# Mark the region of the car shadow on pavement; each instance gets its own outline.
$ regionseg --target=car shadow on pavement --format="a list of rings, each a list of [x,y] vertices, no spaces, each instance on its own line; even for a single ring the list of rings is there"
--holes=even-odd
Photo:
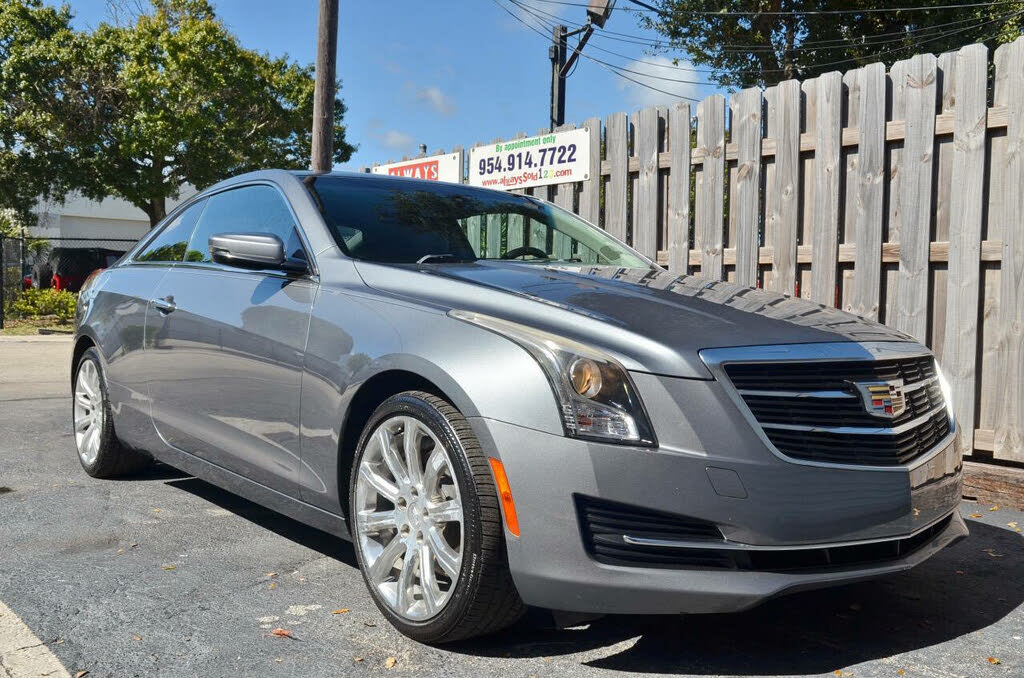
[[[299,522],[273,510],[261,506],[200,479],[188,475],[178,479],[168,480],[167,485],[190,493],[240,517],[275,533],[282,537],[344,563],[354,568],[358,567],[352,543],[345,540]]]
[[[703,675],[780,675],[830,672],[841,668],[946,642],[992,625],[1024,603],[1024,541],[1016,532],[972,522],[972,536],[940,553],[911,572],[838,588],[806,592],[778,598],[747,612],[733,614],[674,616],[608,616],[581,628],[560,631],[540,629],[526,620],[507,632],[446,648],[460,653],[489,656],[538,657],[567,654],[607,647],[610,651],[606,656],[584,662],[589,666],[618,671],[685,673]]]

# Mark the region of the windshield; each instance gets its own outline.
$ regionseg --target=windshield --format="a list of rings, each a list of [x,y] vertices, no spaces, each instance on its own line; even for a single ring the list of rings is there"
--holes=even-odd
[[[346,254],[357,259],[386,263],[458,263],[482,260],[514,260],[518,262],[590,265],[611,265],[633,268],[649,268],[651,264],[629,248],[572,214],[529,197],[442,183],[427,186],[382,178],[347,179],[340,177],[309,177],[306,182],[335,238]]]

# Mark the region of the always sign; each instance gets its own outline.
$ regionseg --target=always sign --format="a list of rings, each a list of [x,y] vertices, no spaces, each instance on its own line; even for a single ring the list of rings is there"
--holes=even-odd
[[[462,153],[452,153],[419,158],[412,160],[375,166],[371,169],[373,173],[395,176],[456,183],[460,183],[462,170],[461,163]]]

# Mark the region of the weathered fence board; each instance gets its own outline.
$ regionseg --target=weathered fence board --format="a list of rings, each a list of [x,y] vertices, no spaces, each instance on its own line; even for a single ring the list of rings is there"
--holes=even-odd
[[[731,102],[733,135],[738,147],[735,175],[735,198],[731,211],[736,220],[736,231],[734,238],[737,247],[736,282],[743,285],[756,286],[758,279],[758,264],[757,257],[759,244],[761,143],[762,137],[762,95],[760,89],[748,89],[733,95]]]
[[[773,245],[772,275],[770,288],[788,294],[795,294],[798,215],[799,155],[801,90],[799,81],[789,80],[778,85],[773,108],[769,106],[768,135],[776,140],[775,167],[772,182],[766,186],[766,190],[775,197],[774,210],[770,213],[772,240],[765,240]]]
[[[646,108],[639,113],[639,123],[635,132],[636,154],[640,161],[637,193],[633,196],[637,207],[633,230],[633,247],[645,255],[653,258],[657,252],[659,176],[658,161],[660,122],[657,108]]]
[[[691,158],[690,127],[690,105],[684,102],[678,102],[672,106],[669,118],[669,135],[671,163],[668,192],[668,234],[667,239],[668,259],[667,263],[669,271],[675,274],[684,274],[690,271],[689,259],[690,243],[689,239]]]
[[[811,298],[818,303],[832,306],[836,304],[836,282],[839,230],[842,93],[842,77],[837,71],[820,76],[817,80],[817,109],[815,133],[814,204],[812,228],[813,265]]]
[[[607,205],[604,224],[606,230],[613,236],[625,242],[627,234],[628,203],[627,199],[628,171],[628,119],[625,113],[618,113],[610,116],[607,121],[606,132],[607,157],[610,167],[606,196]]]
[[[949,226],[950,238],[948,265],[948,286],[942,361],[953,396],[958,420],[965,425],[975,421],[975,385],[978,338],[978,305],[980,278],[984,179],[985,173],[987,48],[980,44],[967,47],[947,62],[958,75],[959,94],[955,100],[955,118],[952,165]],[[972,436],[964,436],[964,442],[969,453],[973,448]],[[943,96],[943,109],[948,104]]]
[[[1024,462],[1024,226],[1024,113],[1024,38],[999,47],[997,51],[1006,52],[1003,61],[1009,81],[1005,84],[1010,94],[1008,119],[1001,191],[1003,204],[1003,253],[1001,274],[999,326],[1000,332],[1000,378],[1004,386],[1002,413],[995,431],[994,450],[997,457]]]
[[[930,226],[932,217],[932,189],[937,67],[934,55],[917,55],[906,64],[902,99],[906,133],[901,158],[901,189],[891,201],[899,203],[900,217],[899,241],[901,245],[896,295],[890,324],[923,342],[927,339]]]
[[[697,178],[695,240],[702,253],[701,272],[702,277],[718,280],[723,279],[723,211],[725,155],[725,99],[720,95],[712,95],[698,105],[697,149],[704,154],[701,171]]]
[[[882,64],[871,64],[863,69],[860,103],[858,115],[860,134],[856,175],[855,212],[857,253],[852,304],[848,310],[870,319],[878,319],[881,281],[881,252],[883,224],[883,190],[885,129],[886,73]]]

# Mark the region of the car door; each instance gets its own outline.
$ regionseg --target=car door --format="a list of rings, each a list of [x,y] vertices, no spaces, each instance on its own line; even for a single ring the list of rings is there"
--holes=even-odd
[[[189,240],[204,206],[204,200],[184,208],[174,215],[123,265],[117,267],[104,278],[102,286],[92,297],[92,328],[99,346],[105,350],[105,376],[111,401],[117,403],[116,416],[118,436],[127,444],[144,449],[158,443],[152,425],[148,381],[152,368],[145,340],[145,327],[147,307],[161,280],[174,265],[182,260]]]
[[[230,189],[210,196],[190,240],[183,262],[175,266],[160,282],[147,311],[146,331],[154,363],[149,383],[153,422],[164,443],[279,491],[295,495],[299,453],[299,397],[304,352],[311,306],[318,285],[313,275],[275,270],[253,270],[213,262],[208,245],[210,236],[222,233],[267,233],[282,239],[291,258],[312,262],[305,248],[292,210],[277,187],[261,183]]]

